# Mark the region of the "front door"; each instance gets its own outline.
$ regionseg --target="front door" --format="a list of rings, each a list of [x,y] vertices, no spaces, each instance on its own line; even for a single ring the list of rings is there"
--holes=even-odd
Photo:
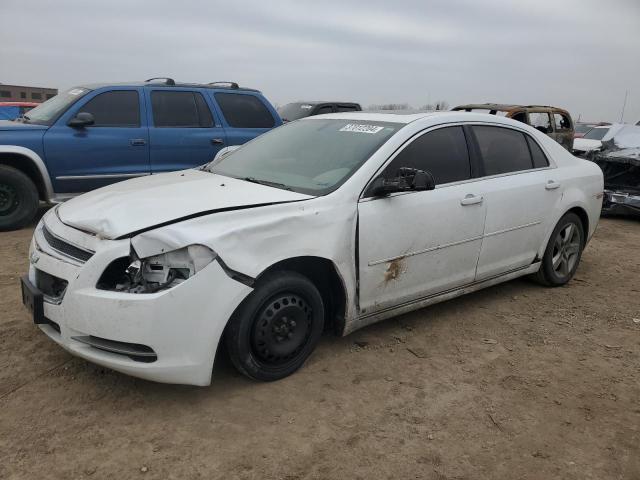
[[[397,154],[380,175],[391,178],[400,167],[408,167],[431,171],[436,181],[436,190],[397,193],[387,197],[369,197],[365,194],[358,207],[359,221],[359,271],[360,275],[359,302],[362,314],[369,314],[473,282],[483,234],[486,206],[482,196],[478,194],[478,182],[469,181],[473,175],[464,132],[460,125],[432,130],[416,138]]]
[[[48,130],[44,137],[44,148],[48,165],[53,176],[54,190],[59,193],[74,193],[87,191],[132,177],[149,174],[149,141],[145,115],[138,89],[115,89],[93,95],[89,94],[75,105]],[[89,112],[95,120],[93,125],[78,128],[68,127],[67,122],[79,112]]]

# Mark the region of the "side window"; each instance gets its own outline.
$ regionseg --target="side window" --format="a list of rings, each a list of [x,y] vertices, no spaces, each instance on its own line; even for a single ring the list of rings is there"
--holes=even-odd
[[[558,113],[554,113],[553,115],[554,119],[554,122],[556,130],[566,130],[571,128],[571,123],[569,119],[566,115]]]
[[[534,168],[543,168],[549,166],[548,160],[546,156],[538,144],[532,138],[527,135],[525,135],[527,141],[529,146],[533,163]]]
[[[473,130],[476,136],[483,160],[485,169],[486,176],[531,169],[533,166],[528,146],[523,133],[506,128],[487,126],[472,126]]]
[[[351,112],[358,111],[357,107],[353,106],[345,105],[338,105],[337,108],[337,112]]]
[[[256,97],[251,95],[223,93],[215,93],[215,98],[218,103],[227,122],[231,127],[238,128],[270,128],[274,126],[275,122],[273,116],[262,102]]]
[[[94,118],[94,123],[91,127],[136,127],[140,126],[140,113],[138,91],[123,91],[117,90],[99,94],[80,108],[79,112],[84,112],[92,114]]]
[[[318,115],[325,114],[333,113],[333,107],[329,105],[319,107],[315,112],[314,115]]]
[[[213,124],[211,113],[204,99],[200,93],[196,92],[168,91],[160,91],[156,90],[151,92],[151,101],[153,116],[154,127],[169,127],[186,128],[211,127]]]
[[[469,179],[471,175],[470,163],[465,136],[462,127],[444,127],[427,133],[414,140],[405,148],[399,154],[386,168],[383,175],[388,178],[395,177],[399,168],[404,167],[410,167],[431,172],[435,179],[436,185]]]
[[[526,123],[526,116],[525,112],[517,112],[513,114],[512,113],[511,118],[514,120],[524,123]]]
[[[544,112],[529,112],[529,121],[530,125],[543,133],[547,134],[552,132],[551,121],[548,113]]]

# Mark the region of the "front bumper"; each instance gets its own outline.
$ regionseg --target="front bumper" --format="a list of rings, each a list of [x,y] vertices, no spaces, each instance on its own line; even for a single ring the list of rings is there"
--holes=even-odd
[[[130,294],[96,289],[95,284],[105,269],[115,258],[129,256],[129,240],[108,241],[95,238],[78,238],[86,234],[75,230],[75,238],[69,238],[68,227],[60,225],[53,215],[47,215],[47,229],[83,247],[91,247],[95,254],[85,263],[73,261],[51,248],[42,235],[41,226],[37,227],[31,246],[28,281],[36,285],[37,270],[68,281],[68,285],[61,299],[55,300],[45,297],[43,305],[44,322],[37,325],[47,336],[71,353],[95,363],[130,375],[159,382],[200,385],[209,385],[216,351],[226,323],[241,301],[251,292],[251,288],[230,278],[216,260],[188,280],[168,290],[150,294]],[[115,353],[117,349],[100,348],[87,339],[106,340],[116,346],[122,344],[148,348],[156,355],[140,358],[133,352]]]
[[[627,192],[604,190],[604,199],[602,211],[606,214],[629,214],[640,215],[640,195]]]

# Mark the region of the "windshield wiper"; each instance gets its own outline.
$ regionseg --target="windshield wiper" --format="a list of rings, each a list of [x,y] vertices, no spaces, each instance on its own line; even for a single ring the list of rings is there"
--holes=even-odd
[[[291,191],[293,189],[292,188],[284,184],[276,182],[266,181],[268,180],[257,179],[253,177],[244,177],[243,180],[246,181],[254,183],[273,187]]]

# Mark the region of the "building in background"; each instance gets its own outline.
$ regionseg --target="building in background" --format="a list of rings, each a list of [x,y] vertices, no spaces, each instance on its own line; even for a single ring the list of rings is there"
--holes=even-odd
[[[0,83],[0,102],[32,102],[41,103],[57,95],[58,90],[54,88],[49,88],[26,86],[8,85]]]

